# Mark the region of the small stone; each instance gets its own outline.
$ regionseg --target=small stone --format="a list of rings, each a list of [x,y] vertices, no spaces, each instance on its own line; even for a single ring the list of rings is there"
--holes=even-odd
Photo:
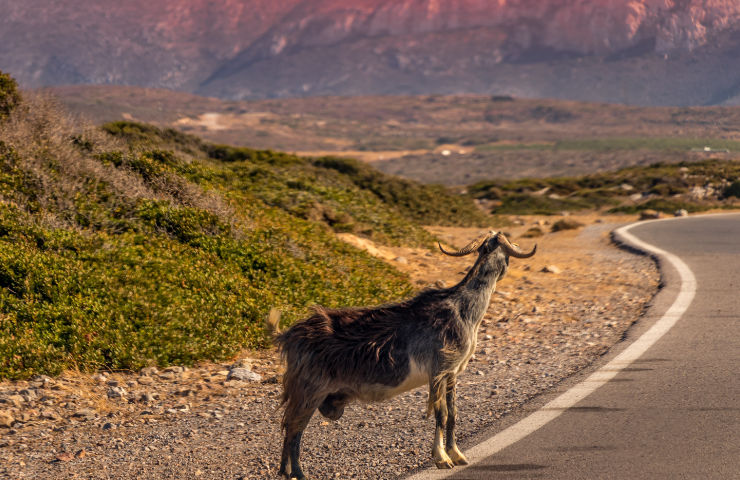
[[[138,383],[144,385],[150,385],[155,381],[149,376],[142,376],[138,378]]]
[[[180,374],[184,372],[185,368],[181,366],[171,366],[164,369],[164,372],[169,373]]]
[[[16,408],[21,408],[25,401],[23,396],[19,395],[11,395],[6,398],[7,402],[11,404]]]
[[[142,376],[148,376],[157,375],[160,371],[156,368],[158,367],[146,367],[141,369],[140,374]]]
[[[232,370],[238,368],[243,368],[251,370],[252,366],[252,360],[249,358],[243,358],[234,362],[234,363],[228,368]]]
[[[437,288],[446,288],[446,282],[443,280],[439,279],[435,281],[433,285]]]
[[[143,403],[149,403],[154,401],[155,400],[155,396],[150,392],[143,392],[139,397],[139,401]]]
[[[29,384],[34,387],[39,388],[44,388],[54,383],[54,381],[49,377],[45,375],[38,375],[30,379]]]
[[[108,379],[105,375],[101,373],[98,373],[94,375],[93,374],[92,378],[94,381],[100,384],[105,383]]]
[[[107,393],[108,398],[114,399],[126,397],[127,393],[127,392],[124,388],[119,386],[115,386],[110,388]]]
[[[558,274],[562,272],[562,270],[558,267],[554,265],[549,265],[542,268],[541,272],[546,273]]]
[[[85,420],[92,420],[97,416],[97,412],[91,409],[85,408],[78,410],[74,412],[73,417],[78,418]]]
[[[0,411],[0,427],[9,428],[11,428],[15,420],[11,413],[6,411]]]
[[[244,368],[235,368],[228,372],[227,380],[236,380],[258,382],[262,381],[262,377],[258,374],[248,369]]]
[[[40,417],[44,419],[52,420],[56,420],[59,419],[59,415],[52,409],[43,409],[40,413]]]
[[[102,426],[103,431],[104,430],[113,430],[117,428],[115,424],[108,422]]]
[[[65,453],[61,453],[56,456],[55,461],[60,462],[68,462],[74,459],[75,457],[74,453],[68,452],[63,452]]]
[[[399,257],[394,258],[394,261],[400,264],[406,265],[407,263],[408,265],[408,261],[405,257],[401,256],[397,256]]]
[[[34,401],[38,398],[38,395],[35,390],[31,389],[24,389],[19,392],[19,393],[24,399],[26,402],[30,403]]]
[[[688,216],[688,211],[684,209],[679,209],[674,212],[674,216],[677,217],[684,217]]]

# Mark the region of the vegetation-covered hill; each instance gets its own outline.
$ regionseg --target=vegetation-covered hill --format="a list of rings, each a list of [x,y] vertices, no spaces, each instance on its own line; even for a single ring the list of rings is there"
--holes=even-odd
[[[56,373],[67,368],[135,369],[148,364],[191,363],[200,359],[223,359],[243,348],[263,346],[267,340],[262,320],[271,308],[279,307],[287,324],[305,314],[312,303],[333,306],[386,302],[409,294],[412,289],[405,276],[384,263],[337,240],[333,231],[350,231],[389,244],[430,245],[433,239],[420,226],[420,222],[486,225],[487,217],[475,209],[472,200],[450,194],[441,187],[430,187],[390,177],[353,161],[331,158],[305,159],[285,154],[209,144],[179,132],[133,123],[108,124],[101,128],[86,126],[68,115],[47,97],[27,95],[0,124],[0,378],[22,378],[38,373]]]
[[[671,164],[659,163],[647,166],[625,168],[617,171],[576,177],[557,177],[540,179],[496,180],[480,182],[470,187],[470,194],[488,204],[493,214],[552,214],[564,211],[593,210],[603,210],[609,213],[632,213],[652,209],[671,214],[680,209],[695,212],[719,208],[738,208],[740,204],[740,161],[710,159],[702,161]]]

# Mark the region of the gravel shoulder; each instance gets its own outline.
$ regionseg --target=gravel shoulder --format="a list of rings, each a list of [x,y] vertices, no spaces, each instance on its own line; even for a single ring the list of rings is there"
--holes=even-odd
[[[0,383],[0,479],[79,478],[112,479],[151,478],[257,479],[276,478],[281,438],[279,427],[280,365],[274,350],[258,352],[246,352],[233,362],[162,369],[149,368],[137,373],[101,372],[93,375],[69,372],[57,378],[37,377],[29,381]],[[499,422],[531,399],[593,362],[619,340],[640,315],[657,290],[661,278],[652,260],[611,246],[608,232],[635,217],[577,217],[586,227],[547,234],[535,239],[517,237],[534,225],[547,232],[557,217],[523,217],[505,231],[526,248],[538,242],[538,254],[529,260],[512,261],[510,272],[500,283],[480,331],[477,351],[458,385],[459,439],[463,447],[476,433]],[[389,479],[429,463],[434,420],[424,417],[427,392],[423,387],[380,404],[351,404],[337,423],[316,415],[304,435],[303,466],[310,478]],[[457,282],[472,263],[472,258],[457,259],[422,250],[381,247],[347,237],[406,272],[418,286]],[[473,229],[429,227],[436,234],[451,245],[461,246],[481,231]]]

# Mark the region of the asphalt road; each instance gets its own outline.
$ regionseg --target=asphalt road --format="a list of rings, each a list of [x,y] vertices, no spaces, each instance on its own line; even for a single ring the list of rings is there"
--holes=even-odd
[[[693,273],[696,280],[696,294],[676,323],[642,355],[589,395],[526,437],[464,468],[457,467],[448,478],[455,479],[740,479],[740,214],[697,217],[647,223],[632,228],[632,235],[679,257]],[[656,323],[678,299],[682,276],[669,262],[660,262],[666,286],[655,299],[646,316],[629,333],[628,338],[595,367],[562,387],[554,396],[566,391],[614,358]],[[545,397],[528,412],[548,404]],[[423,478],[440,478],[436,472],[430,472]],[[499,432],[488,432],[488,438]]]

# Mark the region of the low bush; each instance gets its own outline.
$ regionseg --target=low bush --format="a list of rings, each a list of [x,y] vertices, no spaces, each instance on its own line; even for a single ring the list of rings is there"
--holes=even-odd
[[[554,223],[551,228],[551,232],[556,232],[560,231],[577,229],[585,226],[581,223],[572,219],[561,219]]]
[[[11,76],[0,71],[0,122],[4,120],[18,105],[21,101],[21,96],[16,82]]]
[[[530,228],[520,236],[523,238],[533,238],[540,237],[544,235],[544,233],[541,228],[537,227],[534,227]]]
[[[740,180],[736,180],[724,189],[723,194],[724,198],[733,197],[740,198]]]
[[[712,206],[705,204],[701,204],[669,199],[655,198],[639,204],[633,205],[626,205],[610,209],[607,213],[625,213],[634,214],[646,210],[653,210],[661,212],[673,214],[675,211],[683,209],[691,213],[709,210]]]

